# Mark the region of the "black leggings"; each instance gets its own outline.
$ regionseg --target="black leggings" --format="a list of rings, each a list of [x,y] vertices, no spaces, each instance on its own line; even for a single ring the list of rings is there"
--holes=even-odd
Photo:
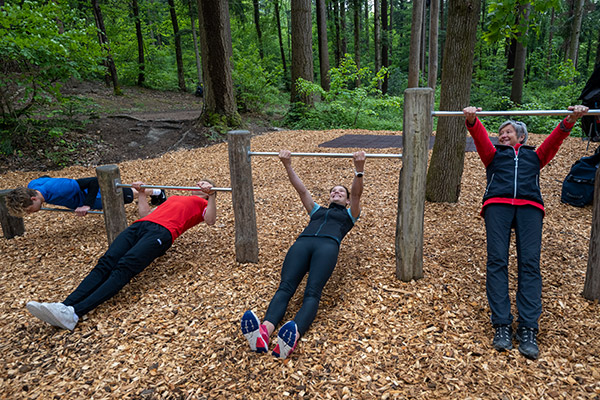
[[[172,238],[169,230],[156,223],[145,221],[141,221],[133,224],[118,235],[104,255],[99,259],[97,264],[80,284],[62,303],[68,306],[73,306],[76,314],[80,317],[84,315],[119,292],[133,277],[141,272],[155,259],[163,255],[172,244]]]
[[[300,237],[289,249],[284,261],[281,272],[281,281],[279,287],[270,303],[264,319],[276,326],[283,318],[290,300],[304,276],[308,272],[308,276],[302,306],[295,316],[294,320],[297,325],[300,335],[304,335],[315,318],[323,289],[335,267],[339,251],[339,244],[331,238],[317,237]]]

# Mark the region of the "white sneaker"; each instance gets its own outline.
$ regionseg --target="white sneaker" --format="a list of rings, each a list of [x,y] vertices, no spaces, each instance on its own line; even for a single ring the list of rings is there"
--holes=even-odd
[[[73,306],[67,306],[62,303],[42,303],[40,307],[52,320],[51,324],[58,327],[72,331],[77,323],[79,318],[75,313]]]
[[[56,321],[51,314],[47,313],[42,307],[42,303],[31,301],[26,304],[26,308],[32,315],[41,320],[53,326],[60,327]]]

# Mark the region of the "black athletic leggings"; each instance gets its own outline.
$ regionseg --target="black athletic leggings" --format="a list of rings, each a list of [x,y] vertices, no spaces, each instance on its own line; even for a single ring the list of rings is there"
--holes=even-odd
[[[323,237],[299,237],[289,249],[284,261],[281,272],[281,281],[279,287],[270,303],[264,320],[268,321],[277,326],[284,316],[289,302],[307,272],[308,276],[302,306],[295,316],[294,320],[297,325],[300,335],[304,335],[316,316],[322,292],[335,267],[339,251],[339,244],[334,239]]]

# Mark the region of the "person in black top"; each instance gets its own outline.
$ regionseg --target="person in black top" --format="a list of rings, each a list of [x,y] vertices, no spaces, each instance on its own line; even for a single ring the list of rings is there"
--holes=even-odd
[[[294,320],[286,322],[279,330],[277,344],[273,351],[274,357],[285,358],[295,349],[299,337],[305,333],[316,316],[322,291],[333,271],[336,264],[341,241],[354,225],[360,214],[360,200],[363,190],[363,184],[365,153],[360,151],[353,154],[355,173],[351,191],[340,185],[334,186],[330,191],[328,207],[322,207],[315,203],[311,195],[292,167],[291,162],[291,153],[287,150],[280,150],[279,157],[285,168],[291,183],[299,195],[303,205],[311,217],[308,225],[288,251],[282,267],[280,285],[270,303],[262,324],[252,310],[246,311],[241,320],[241,331],[247,339],[252,350],[258,352],[267,352],[270,336],[285,314],[289,302],[304,276],[308,273],[303,303]]]

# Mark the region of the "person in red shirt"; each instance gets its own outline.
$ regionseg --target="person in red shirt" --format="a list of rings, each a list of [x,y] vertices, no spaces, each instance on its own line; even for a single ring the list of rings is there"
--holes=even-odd
[[[518,327],[515,337],[519,344],[519,350],[526,358],[535,359],[540,355],[537,343],[538,320],[542,312],[540,258],[544,207],[539,184],[540,171],[556,154],[564,139],[568,136],[576,121],[588,111],[588,107],[579,105],[567,107],[572,111],[552,132],[537,149],[526,144],[528,133],[524,123],[510,120],[500,126],[497,146],[493,145],[485,129],[475,114],[482,108],[470,107],[463,109],[467,128],[473,139],[478,153],[486,169],[487,183],[481,214],[485,219],[487,241],[486,291],[491,313],[491,321],[495,331],[493,346],[498,352],[512,349],[512,326],[513,318],[509,296],[508,273],[508,261],[511,230],[515,230],[518,265],[518,284],[516,298],[518,313]]]
[[[54,326],[69,330],[73,330],[79,319],[84,315],[115,295],[135,276],[144,270],[152,261],[161,256],[169,249],[175,239],[188,229],[203,221],[210,226],[216,222],[216,192],[211,190],[213,184],[207,181],[199,181],[197,191],[192,191],[192,196],[171,196],[163,204],[152,210],[146,198],[146,190],[141,188],[142,182],[131,184],[139,193],[138,205],[140,218],[118,235],[95,266],[79,285],[63,302],[51,303],[27,302],[26,309],[36,317]]]

